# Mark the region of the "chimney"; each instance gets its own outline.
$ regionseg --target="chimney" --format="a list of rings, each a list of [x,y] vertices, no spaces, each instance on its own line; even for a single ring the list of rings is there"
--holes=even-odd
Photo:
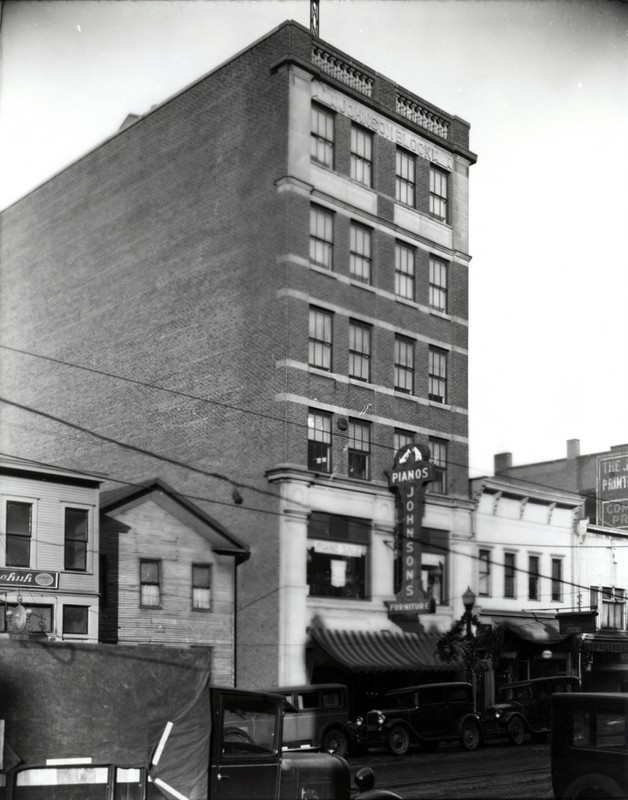
[[[505,452],[494,455],[494,470],[495,474],[499,474],[509,469],[512,465],[512,452]]]
[[[571,439],[567,441],[567,460],[573,460],[580,456],[580,439]]]

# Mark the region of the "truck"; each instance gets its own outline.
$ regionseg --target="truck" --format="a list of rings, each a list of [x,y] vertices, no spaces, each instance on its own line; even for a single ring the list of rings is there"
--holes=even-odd
[[[109,645],[2,638],[0,645],[0,800],[164,800],[341,800],[390,797],[390,793],[374,789],[372,770],[365,769],[352,792],[350,766],[341,756],[322,752],[287,752],[282,750],[282,729],[285,699],[278,694],[211,685],[210,650],[199,648]]]

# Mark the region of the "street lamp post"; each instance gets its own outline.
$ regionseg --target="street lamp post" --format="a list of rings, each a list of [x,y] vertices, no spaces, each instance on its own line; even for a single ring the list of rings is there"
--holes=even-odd
[[[474,712],[476,709],[476,680],[475,671],[473,668],[474,655],[473,650],[474,640],[472,629],[472,611],[475,604],[476,597],[469,586],[462,596],[463,603],[465,610],[466,634],[465,649],[467,678],[471,677],[472,690],[473,696]]]

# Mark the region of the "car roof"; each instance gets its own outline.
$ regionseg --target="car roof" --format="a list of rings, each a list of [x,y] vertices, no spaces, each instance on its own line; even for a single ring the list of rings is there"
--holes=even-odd
[[[466,682],[443,682],[439,683],[431,683],[408,686],[399,689],[391,690],[385,693],[386,696],[399,694],[417,690],[418,689],[447,687],[458,687],[462,686],[471,688],[471,684]]]
[[[577,683],[579,679],[575,676],[568,676],[564,675],[562,676],[549,676],[525,680],[508,683],[498,687],[498,691],[511,688],[515,688],[527,685],[534,685],[549,681],[556,681],[554,682],[569,680]]]
[[[338,683],[322,683],[320,684],[306,684],[290,686],[282,686],[267,690],[273,693],[287,693],[324,690],[329,689],[339,689],[346,690],[346,685]]]

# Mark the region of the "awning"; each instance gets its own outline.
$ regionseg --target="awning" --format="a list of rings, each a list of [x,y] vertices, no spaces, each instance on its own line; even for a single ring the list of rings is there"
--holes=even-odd
[[[607,653],[628,653],[628,636],[619,632],[614,635],[609,633],[603,634],[583,634],[581,638],[582,648],[590,652]]]
[[[319,646],[328,656],[342,666],[356,672],[423,671],[451,671],[455,668],[440,661],[436,647],[440,634],[436,633],[427,633],[417,634],[389,631],[366,631],[332,630],[311,628],[311,641]]]
[[[527,641],[540,644],[549,643],[556,643],[568,639],[569,635],[561,634],[559,630],[557,621],[553,619],[544,619],[520,617],[495,616],[490,619],[495,627],[500,626],[506,630]]]

